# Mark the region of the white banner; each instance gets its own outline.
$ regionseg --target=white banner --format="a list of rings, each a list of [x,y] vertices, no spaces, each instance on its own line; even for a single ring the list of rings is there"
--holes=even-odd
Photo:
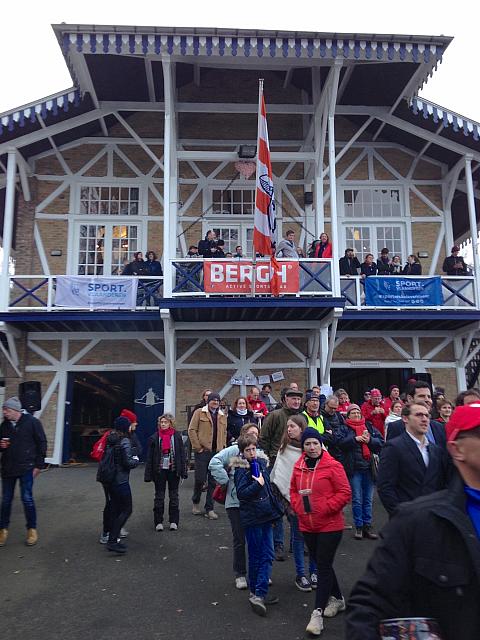
[[[57,276],[56,283],[55,305],[59,307],[105,309],[134,309],[136,306],[138,282],[136,278],[76,276]]]

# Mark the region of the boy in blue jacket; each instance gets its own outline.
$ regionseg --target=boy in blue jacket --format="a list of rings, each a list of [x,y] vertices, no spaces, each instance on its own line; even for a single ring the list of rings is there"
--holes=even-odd
[[[232,458],[231,463],[235,470],[234,481],[239,502],[240,516],[245,533],[248,549],[248,577],[250,589],[250,604],[255,613],[262,616],[266,615],[266,604],[273,604],[279,602],[277,598],[267,598],[268,587],[274,558],[274,553],[272,523],[282,515],[282,508],[272,493],[267,465],[267,457],[263,454],[257,454],[256,441],[255,437],[248,435],[238,437],[239,458]]]

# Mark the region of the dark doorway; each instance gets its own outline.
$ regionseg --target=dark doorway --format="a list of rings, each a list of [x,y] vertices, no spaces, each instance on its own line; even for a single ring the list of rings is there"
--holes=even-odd
[[[374,388],[378,388],[384,396],[388,396],[389,392],[389,387],[394,384],[399,385],[401,391],[405,390],[407,384],[407,380],[415,375],[414,370],[410,368],[401,368],[397,369],[383,368],[332,368],[330,372],[331,384],[333,389],[343,388],[347,391],[352,402],[363,403],[363,395],[365,391]]]

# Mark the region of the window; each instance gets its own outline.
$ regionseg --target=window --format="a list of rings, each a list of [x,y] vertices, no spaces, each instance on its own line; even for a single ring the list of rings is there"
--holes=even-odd
[[[78,275],[117,275],[121,273],[126,262],[130,262],[133,258],[133,254],[139,250],[139,225],[127,225],[107,223],[98,225],[86,224],[78,224],[76,229],[77,245],[77,262],[76,271]]]
[[[380,255],[381,250],[385,247],[389,249],[390,255],[390,259],[395,255],[400,255],[401,259],[405,259],[404,250],[403,225],[389,225],[389,226],[377,224],[363,225],[361,226],[346,224],[344,228],[345,232],[345,248],[349,247],[353,247],[359,260],[363,262],[367,253],[372,253],[376,260]]]
[[[255,207],[255,189],[229,188],[231,189],[212,189],[212,213],[216,215],[246,215],[253,216]]]
[[[88,186],[83,185],[80,189],[80,215],[139,215],[139,187],[114,186],[98,186],[96,185]]]
[[[390,217],[399,217],[403,215],[400,197],[400,190],[395,188],[364,188],[360,189],[344,189],[344,216],[347,218],[367,218]]]

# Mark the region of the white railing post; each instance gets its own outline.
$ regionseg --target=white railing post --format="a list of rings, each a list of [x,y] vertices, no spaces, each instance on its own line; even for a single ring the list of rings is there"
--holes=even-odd
[[[0,310],[7,311],[9,306],[10,289],[9,282],[9,268],[13,233],[16,173],[16,149],[8,149],[7,173],[4,218],[2,238],[3,257],[2,258],[2,270],[0,276]]]

